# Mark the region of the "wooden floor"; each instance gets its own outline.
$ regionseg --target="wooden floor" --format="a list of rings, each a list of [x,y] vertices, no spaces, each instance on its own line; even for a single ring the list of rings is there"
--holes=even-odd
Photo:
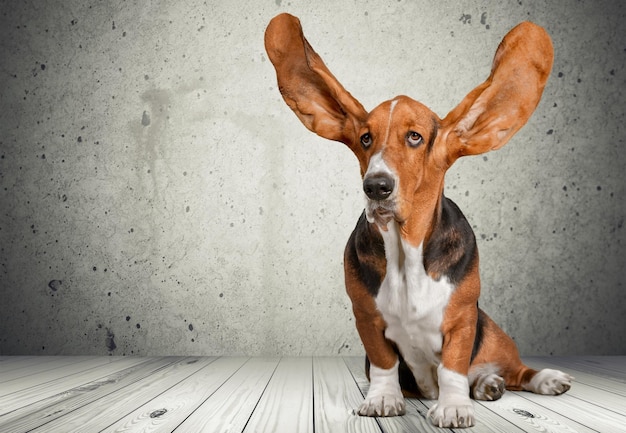
[[[363,358],[348,357],[316,358],[144,357],[0,357],[0,432],[179,432],[266,432],[275,433],[322,432],[435,432],[452,431],[433,427],[424,417],[433,401],[408,399],[406,416],[391,418],[366,418],[355,415],[353,410],[359,405],[368,386],[363,370]],[[527,393],[508,392],[497,402],[474,402],[477,425],[471,429],[458,429],[470,432],[626,432],[626,357],[582,357],[578,358],[524,358],[534,368],[559,368],[575,376],[575,383],[567,394],[555,398]]]

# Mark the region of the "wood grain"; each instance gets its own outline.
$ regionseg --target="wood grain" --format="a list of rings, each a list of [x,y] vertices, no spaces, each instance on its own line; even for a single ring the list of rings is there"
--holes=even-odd
[[[374,433],[423,432],[427,433],[460,431],[435,428],[425,416],[435,400],[407,399],[407,414],[401,417],[381,418],[362,417],[355,414],[370,386],[364,375],[364,357],[249,358],[245,357],[47,357],[0,357],[0,432],[5,433],[42,432],[50,433],[87,432],[162,432],[329,433],[357,432]],[[607,433],[626,431],[626,357],[533,357],[524,360],[534,368],[559,368],[576,377],[571,391],[558,397],[507,391],[500,400],[493,402],[474,401],[476,426],[462,431],[470,433],[502,432]]]

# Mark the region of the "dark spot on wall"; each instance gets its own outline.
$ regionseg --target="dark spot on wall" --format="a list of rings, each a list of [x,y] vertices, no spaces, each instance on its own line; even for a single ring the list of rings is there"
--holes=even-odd
[[[223,292],[222,294],[221,292],[219,295],[220,298],[223,298],[224,296]]]
[[[141,326],[138,322],[136,325],[137,330],[138,329],[142,328],[141,327]]]
[[[189,331],[193,331],[193,329],[194,329],[192,324],[189,324],[188,327]]]
[[[552,135],[554,131],[552,130],[554,129],[550,129],[547,131],[547,135]]]
[[[130,321],[131,317],[130,316],[126,316],[126,321]]]
[[[488,31],[490,29],[490,25],[486,23],[487,17],[487,12],[483,12],[481,15],[481,18],[480,23],[483,25],[485,25],[485,27]]]
[[[113,332],[109,329],[107,327],[107,335],[105,339],[105,346],[107,347],[108,351],[112,351],[116,349],[116,345],[114,340],[115,336]]]
[[[141,121],[142,125],[146,127],[150,125],[151,121],[149,114],[147,111],[144,111],[142,115],[142,119]]]
[[[51,290],[56,291],[61,287],[62,283],[62,281],[60,280],[51,280],[48,284],[48,286]]]
[[[460,22],[461,20],[463,24],[471,24],[471,20],[472,16],[469,14],[464,14],[464,12],[459,20]]]

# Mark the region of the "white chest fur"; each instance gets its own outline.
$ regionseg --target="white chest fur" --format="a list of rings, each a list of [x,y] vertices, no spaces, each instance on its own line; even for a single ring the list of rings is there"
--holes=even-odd
[[[395,342],[407,363],[413,371],[419,384],[421,375],[428,375],[427,371],[434,371],[439,363],[442,344],[441,326],[445,307],[454,288],[445,277],[436,282],[426,274],[423,263],[423,245],[413,246],[404,241],[400,235],[398,226],[394,220],[388,223],[386,231],[381,230],[384,241],[387,264],[386,274],[375,301],[387,324],[385,336]],[[429,382],[435,378],[422,378]]]

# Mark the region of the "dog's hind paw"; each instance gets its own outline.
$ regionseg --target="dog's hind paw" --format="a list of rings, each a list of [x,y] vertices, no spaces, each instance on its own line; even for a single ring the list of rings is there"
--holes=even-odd
[[[383,417],[404,415],[406,410],[404,398],[400,395],[390,394],[378,394],[370,397],[369,393],[365,400],[358,410],[357,413],[362,416],[369,416],[373,417],[376,416]]]
[[[571,383],[574,378],[568,374],[558,370],[548,369],[543,369],[536,374],[524,388],[525,390],[544,395],[557,395],[567,392],[571,387]]]
[[[505,391],[505,380],[497,374],[493,373],[483,377],[479,378],[473,388],[473,396],[476,400],[495,401],[502,397]]]

